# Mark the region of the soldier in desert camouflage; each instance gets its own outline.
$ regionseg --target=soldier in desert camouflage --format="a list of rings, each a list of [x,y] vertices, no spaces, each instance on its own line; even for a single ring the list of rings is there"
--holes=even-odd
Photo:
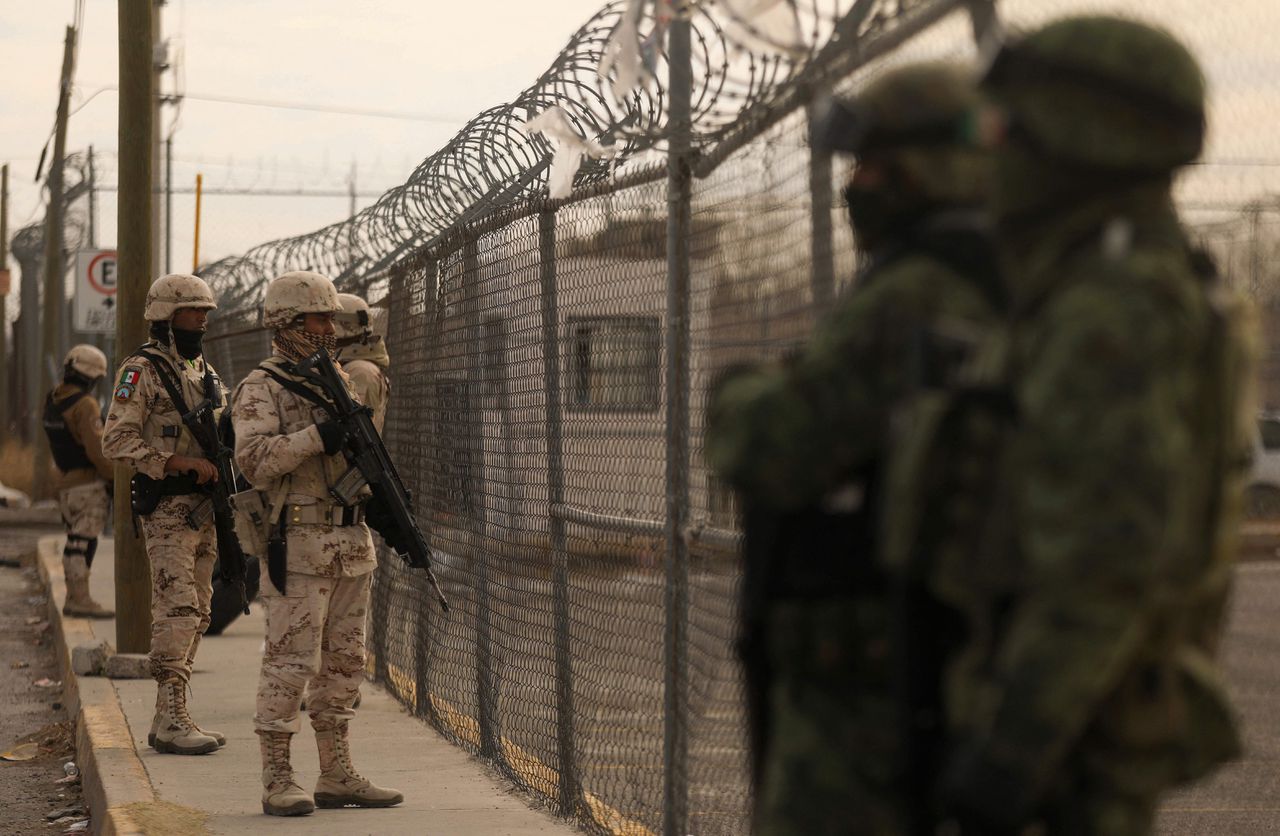
[[[65,357],[63,381],[49,393],[45,404],[43,425],[59,475],[56,485],[60,510],[67,533],[63,554],[66,596],[63,615],[112,619],[114,612],[99,605],[89,594],[89,572],[106,519],[113,480],[113,466],[103,455],[101,439],[103,428],[99,403],[93,391],[107,372],[107,358],[94,346],[82,344],[73,347]]]
[[[190,718],[187,706],[187,688],[201,635],[209,625],[212,569],[217,556],[212,516],[195,528],[189,515],[204,501],[203,485],[217,478],[216,470],[182,422],[182,414],[213,393],[218,412],[225,399],[221,383],[201,352],[207,312],[217,307],[211,289],[195,275],[173,274],[159,278],[148,291],[144,316],[151,324],[151,340],[124,360],[116,381],[102,440],[104,455],[137,471],[130,488],[146,543],[152,578],[151,672],[159,684],[156,711],[148,741],[159,753],[205,754],[226,744],[222,733],[200,729]]]
[[[390,392],[390,385],[387,374],[390,362],[384,337],[375,332],[372,312],[366,301],[352,294],[343,293],[338,296],[343,311],[334,317],[338,350],[336,358],[349,376],[358,400],[373,411],[373,423],[380,433],[383,429]]]
[[[379,787],[357,774],[351,762],[347,731],[365,664],[365,630],[375,553],[364,515],[367,488],[353,505],[337,504],[330,490],[345,470],[345,430],[329,421],[323,396],[296,373],[294,364],[318,350],[335,351],[334,316],[342,310],[332,281],[314,272],[289,272],[272,281],[265,294],[263,324],[274,330],[273,353],[237,387],[232,399],[237,464],[262,499],[268,531],[263,532],[268,573],[262,591],[267,633],[254,721],[263,754],[263,813],[285,816],[304,815],[319,807],[386,807],[404,800],[400,792]],[[295,781],[290,762],[291,737],[300,730],[300,704],[304,689],[308,691],[308,710],[317,740],[321,772],[312,797]]]

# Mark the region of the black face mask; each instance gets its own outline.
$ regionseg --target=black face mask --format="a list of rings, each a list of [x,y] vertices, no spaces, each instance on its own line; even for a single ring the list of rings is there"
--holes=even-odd
[[[187,360],[194,360],[200,356],[202,351],[202,340],[205,332],[201,330],[190,330],[171,328],[170,331],[176,351],[183,358]]]
[[[849,183],[842,191],[850,222],[860,249],[873,251],[906,237],[910,227],[917,223],[926,210],[924,201],[916,197],[906,188],[895,183],[889,186],[872,188],[862,188]]]

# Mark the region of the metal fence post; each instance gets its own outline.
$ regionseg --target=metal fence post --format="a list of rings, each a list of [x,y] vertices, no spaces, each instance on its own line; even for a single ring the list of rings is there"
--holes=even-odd
[[[503,754],[496,723],[497,690],[493,666],[491,635],[492,604],[488,575],[488,530],[485,496],[479,496],[470,523],[472,557],[477,574],[476,651],[477,701],[481,755],[502,763]],[[479,318],[479,296],[482,291],[478,254],[478,241],[469,233],[463,245],[461,281],[469,365],[466,384],[467,421],[472,424],[469,435],[471,473],[467,476],[475,485],[483,485],[485,467],[483,413],[484,348],[483,331]]]
[[[690,278],[691,190],[691,104],[692,82],[690,21],[681,16],[672,23],[668,36],[669,88],[669,125],[667,259],[668,271],[666,333],[666,567],[664,652],[665,661],[664,716],[664,784],[663,833],[667,836],[682,836],[688,832],[688,553],[685,536],[689,499]]]
[[[810,141],[809,148],[809,180],[811,199],[811,281],[812,302],[815,313],[819,313],[827,309],[834,297],[834,264],[832,216],[833,206],[832,182],[833,172],[832,156],[830,152],[816,147]],[[806,111],[811,129],[814,112],[811,105]]]
[[[574,743],[574,684],[571,652],[568,579],[568,556],[565,520],[556,510],[564,503],[564,478],[562,434],[559,321],[555,251],[556,219],[553,211],[543,211],[538,215],[541,292],[541,315],[544,369],[546,384],[546,416],[548,503],[547,508],[554,562],[553,587],[554,660],[556,676],[557,756],[560,813],[566,816],[574,816],[579,811],[581,795]]]
[[[431,258],[423,262],[417,270],[404,272],[398,285],[393,283],[391,294],[391,310],[399,313],[390,322],[400,322],[397,346],[415,344],[415,349],[426,353],[426,363],[413,369],[414,381],[411,386],[418,397],[403,406],[417,414],[425,408],[432,410],[439,409],[437,383],[439,376],[439,320],[437,306],[439,263]],[[414,674],[416,686],[415,713],[440,728],[440,721],[431,698],[431,664],[435,642],[435,611],[427,606],[417,612],[414,651]],[[426,475],[416,468],[418,482],[415,504],[420,508],[430,504],[434,488],[430,471]],[[408,462],[412,453],[413,442],[407,440],[398,447],[397,459]],[[410,311],[426,325],[422,332],[409,326]],[[420,291],[411,291],[409,281],[419,282],[422,286]],[[384,639],[382,655],[388,653]],[[424,399],[423,388],[431,394]]]

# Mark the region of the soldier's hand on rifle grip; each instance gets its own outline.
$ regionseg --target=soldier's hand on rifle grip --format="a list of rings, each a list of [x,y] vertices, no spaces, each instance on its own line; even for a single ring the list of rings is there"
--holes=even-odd
[[[345,428],[336,422],[329,421],[316,426],[323,444],[323,450],[326,455],[333,455],[341,451],[347,439],[348,434]]]
[[[211,481],[218,482],[218,474],[217,469],[213,463],[206,459],[198,457],[191,457],[174,454],[165,463],[165,472],[180,473],[189,472],[193,473],[198,484],[205,484]]]

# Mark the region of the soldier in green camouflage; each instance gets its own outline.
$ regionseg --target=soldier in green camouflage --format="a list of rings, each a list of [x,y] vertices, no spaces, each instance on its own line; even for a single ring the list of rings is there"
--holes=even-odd
[[[968,644],[948,676],[947,700],[956,741],[941,777],[940,793],[966,833],[1149,834],[1161,793],[1206,774],[1241,751],[1237,730],[1214,656],[1232,572],[1233,542],[1248,451],[1253,348],[1245,308],[1208,277],[1200,275],[1170,196],[1173,172],[1198,157],[1204,136],[1205,86],[1194,58],[1163,30],[1115,17],[1078,17],[1058,21],[1003,47],[983,81],[1002,129],[993,206],[1015,314],[1006,365],[1011,417],[985,527],[961,538],[982,545],[977,564],[940,570],[941,586],[970,617]]]
[[[816,330],[807,347],[785,363],[726,373],[711,395],[705,451],[709,465],[739,492],[745,536],[742,653],[748,682],[756,787],[755,829],[758,834],[901,833],[912,830],[919,810],[905,784],[906,756],[895,704],[889,580],[876,564],[877,497],[894,408],[918,388],[947,375],[958,357],[997,316],[1003,293],[982,210],[989,184],[988,156],[975,146],[971,127],[978,94],[968,72],[948,64],[920,64],[885,73],[851,102],[836,103],[815,129],[815,143],[856,156],[856,168],[844,191],[854,232],[868,265]]]

